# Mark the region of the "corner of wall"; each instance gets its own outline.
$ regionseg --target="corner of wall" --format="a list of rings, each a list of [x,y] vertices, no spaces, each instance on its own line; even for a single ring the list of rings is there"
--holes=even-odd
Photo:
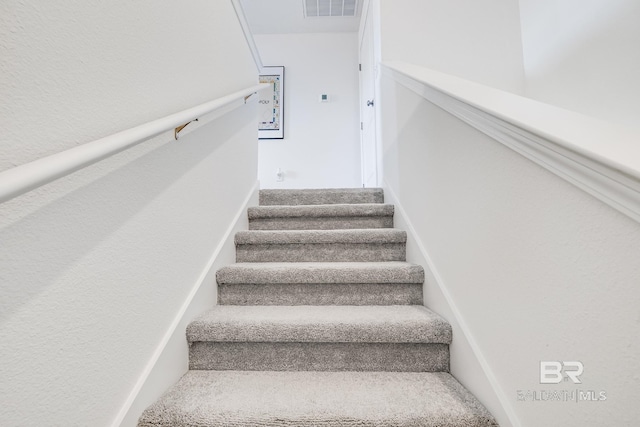
[[[231,0],[233,6],[241,26],[255,63],[258,72],[261,72],[263,67],[263,63],[258,49],[251,31],[243,8],[240,0]]]
[[[386,203],[393,204],[395,208],[394,219],[394,226],[407,231],[407,261],[423,266],[425,273],[425,281],[423,289],[424,297],[423,304],[447,320],[451,325],[453,332],[454,339],[450,347],[451,374],[480,400],[496,419],[501,427],[511,426],[518,427],[520,423],[507,398],[501,389],[490,367],[486,361],[481,350],[475,341],[461,313],[447,288],[427,250],[425,244],[417,233],[398,196],[387,182],[383,182]]]
[[[144,409],[154,402],[161,394],[178,380],[188,369],[188,347],[185,338],[186,327],[193,318],[217,303],[217,286],[215,278],[216,271],[223,266],[235,262],[235,248],[234,237],[236,232],[248,229],[248,221],[246,215],[247,208],[258,204],[259,184],[257,180],[247,195],[228,228],[212,254],[209,261],[201,273],[189,294],[145,367],[113,422],[111,427],[136,427],[138,419]]]

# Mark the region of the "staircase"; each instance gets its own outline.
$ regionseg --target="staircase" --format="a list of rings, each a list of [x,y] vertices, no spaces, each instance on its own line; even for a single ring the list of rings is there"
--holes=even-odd
[[[423,268],[405,262],[406,232],[393,228],[393,206],[384,204],[381,189],[336,189],[328,190],[261,190],[259,207],[249,208],[249,230],[236,234],[237,263],[217,271],[219,304],[193,321],[187,328],[190,369],[184,377],[141,415],[138,426],[491,426],[498,425],[485,408],[448,373],[451,327],[444,319],[422,306]]]

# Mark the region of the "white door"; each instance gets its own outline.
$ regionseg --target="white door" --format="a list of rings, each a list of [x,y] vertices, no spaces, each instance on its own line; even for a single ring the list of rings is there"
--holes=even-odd
[[[361,128],[361,157],[362,179],[363,187],[377,187],[378,183],[376,137],[375,90],[375,72],[373,18],[373,8],[368,1],[365,5],[370,5],[363,12],[365,21],[363,35],[360,45],[359,51],[360,65],[360,106]]]

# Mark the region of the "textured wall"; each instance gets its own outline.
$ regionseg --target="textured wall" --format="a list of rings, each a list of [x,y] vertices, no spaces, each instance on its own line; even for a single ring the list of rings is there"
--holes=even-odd
[[[107,2],[63,0],[54,2],[7,0],[0,3],[0,115],[3,131],[0,135],[0,171],[143,123],[244,88],[248,82],[255,83],[255,68],[230,1],[193,1],[186,5],[166,0],[159,1],[145,0],[130,2],[119,0]]]
[[[522,35],[526,83],[526,96],[582,113],[614,122],[637,126],[640,109],[640,85],[637,80],[640,73],[640,26],[640,3],[635,0],[595,0],[587,2],[576,0],[520,0],[522,20]]]
[[[357,33],[313,33],[307,34],[256,35],[255,39],[265,65],[285,65],[285,131],[283,140],[260,140],[260,145],[259,177],[262,188],[292,188],[357,187],[361,185],[358,95],[358,62]],[[284,182],[276,182],[276,171],[280,167],[285,173]],[[332,100],[328,103],[319,103],[320,93],[328,93]]]
[[[520,26],[518,3],[512,0],[456,0],[452,1],[430,0],[375,0],[380,2],[382,61],[396,60],[408,62],[516,93],[522,93],[524,83]]]
[[[514,413],[523,426],[556,425],[633,425],[640,417],[635,398],[638,378],[640,343],[634,338],[640,335],[640,263],[640,225],[634,221],[476,130],[406,89],[384,77],[383,85],[384,105],[383,118],[386,185],[394,191],[430,257],[443,285],[449,292]],[[581,386],[567,381],[557,385],[540,384],[540,360],[584,362]],[[568,402],[550,401],[517,401],[517,391],[605,391],[607,401]],[[470,366],[454,355],[452,363],[453,373],[464,383],[477,384]],[[502,425],[509,425],[503,413],[496,413]],[[436,283],[427,283],[427,292],[433,292]]]
[[[113,421],[142,372],[257,179],[256,104],[250,104],[192,130],[176,143],[169,132],[92,166],[0,205],[0,397],[3,425],[107,425]],[[0,123],[0,169],[5,169],[157,118],[255,84],[257,73],[230,2],[195,1],[184,4],[166,1],[108,2],[88,1],[26,2],[9,0],[0,4]]]

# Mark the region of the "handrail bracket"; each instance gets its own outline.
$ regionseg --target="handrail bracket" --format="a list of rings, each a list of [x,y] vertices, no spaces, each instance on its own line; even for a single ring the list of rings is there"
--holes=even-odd
[[[244,97],[244,103],[246,104],[249,98],[254,95],[258,93],[256,92],[254,92],[249,94]]]
[[[198,121],[198,118],[195,119],[177,127],[174,130],[174,134],[175,140],[178,140],[179,136],[179,132],[180,132],[188,125],[192,122],[197,121]]]

